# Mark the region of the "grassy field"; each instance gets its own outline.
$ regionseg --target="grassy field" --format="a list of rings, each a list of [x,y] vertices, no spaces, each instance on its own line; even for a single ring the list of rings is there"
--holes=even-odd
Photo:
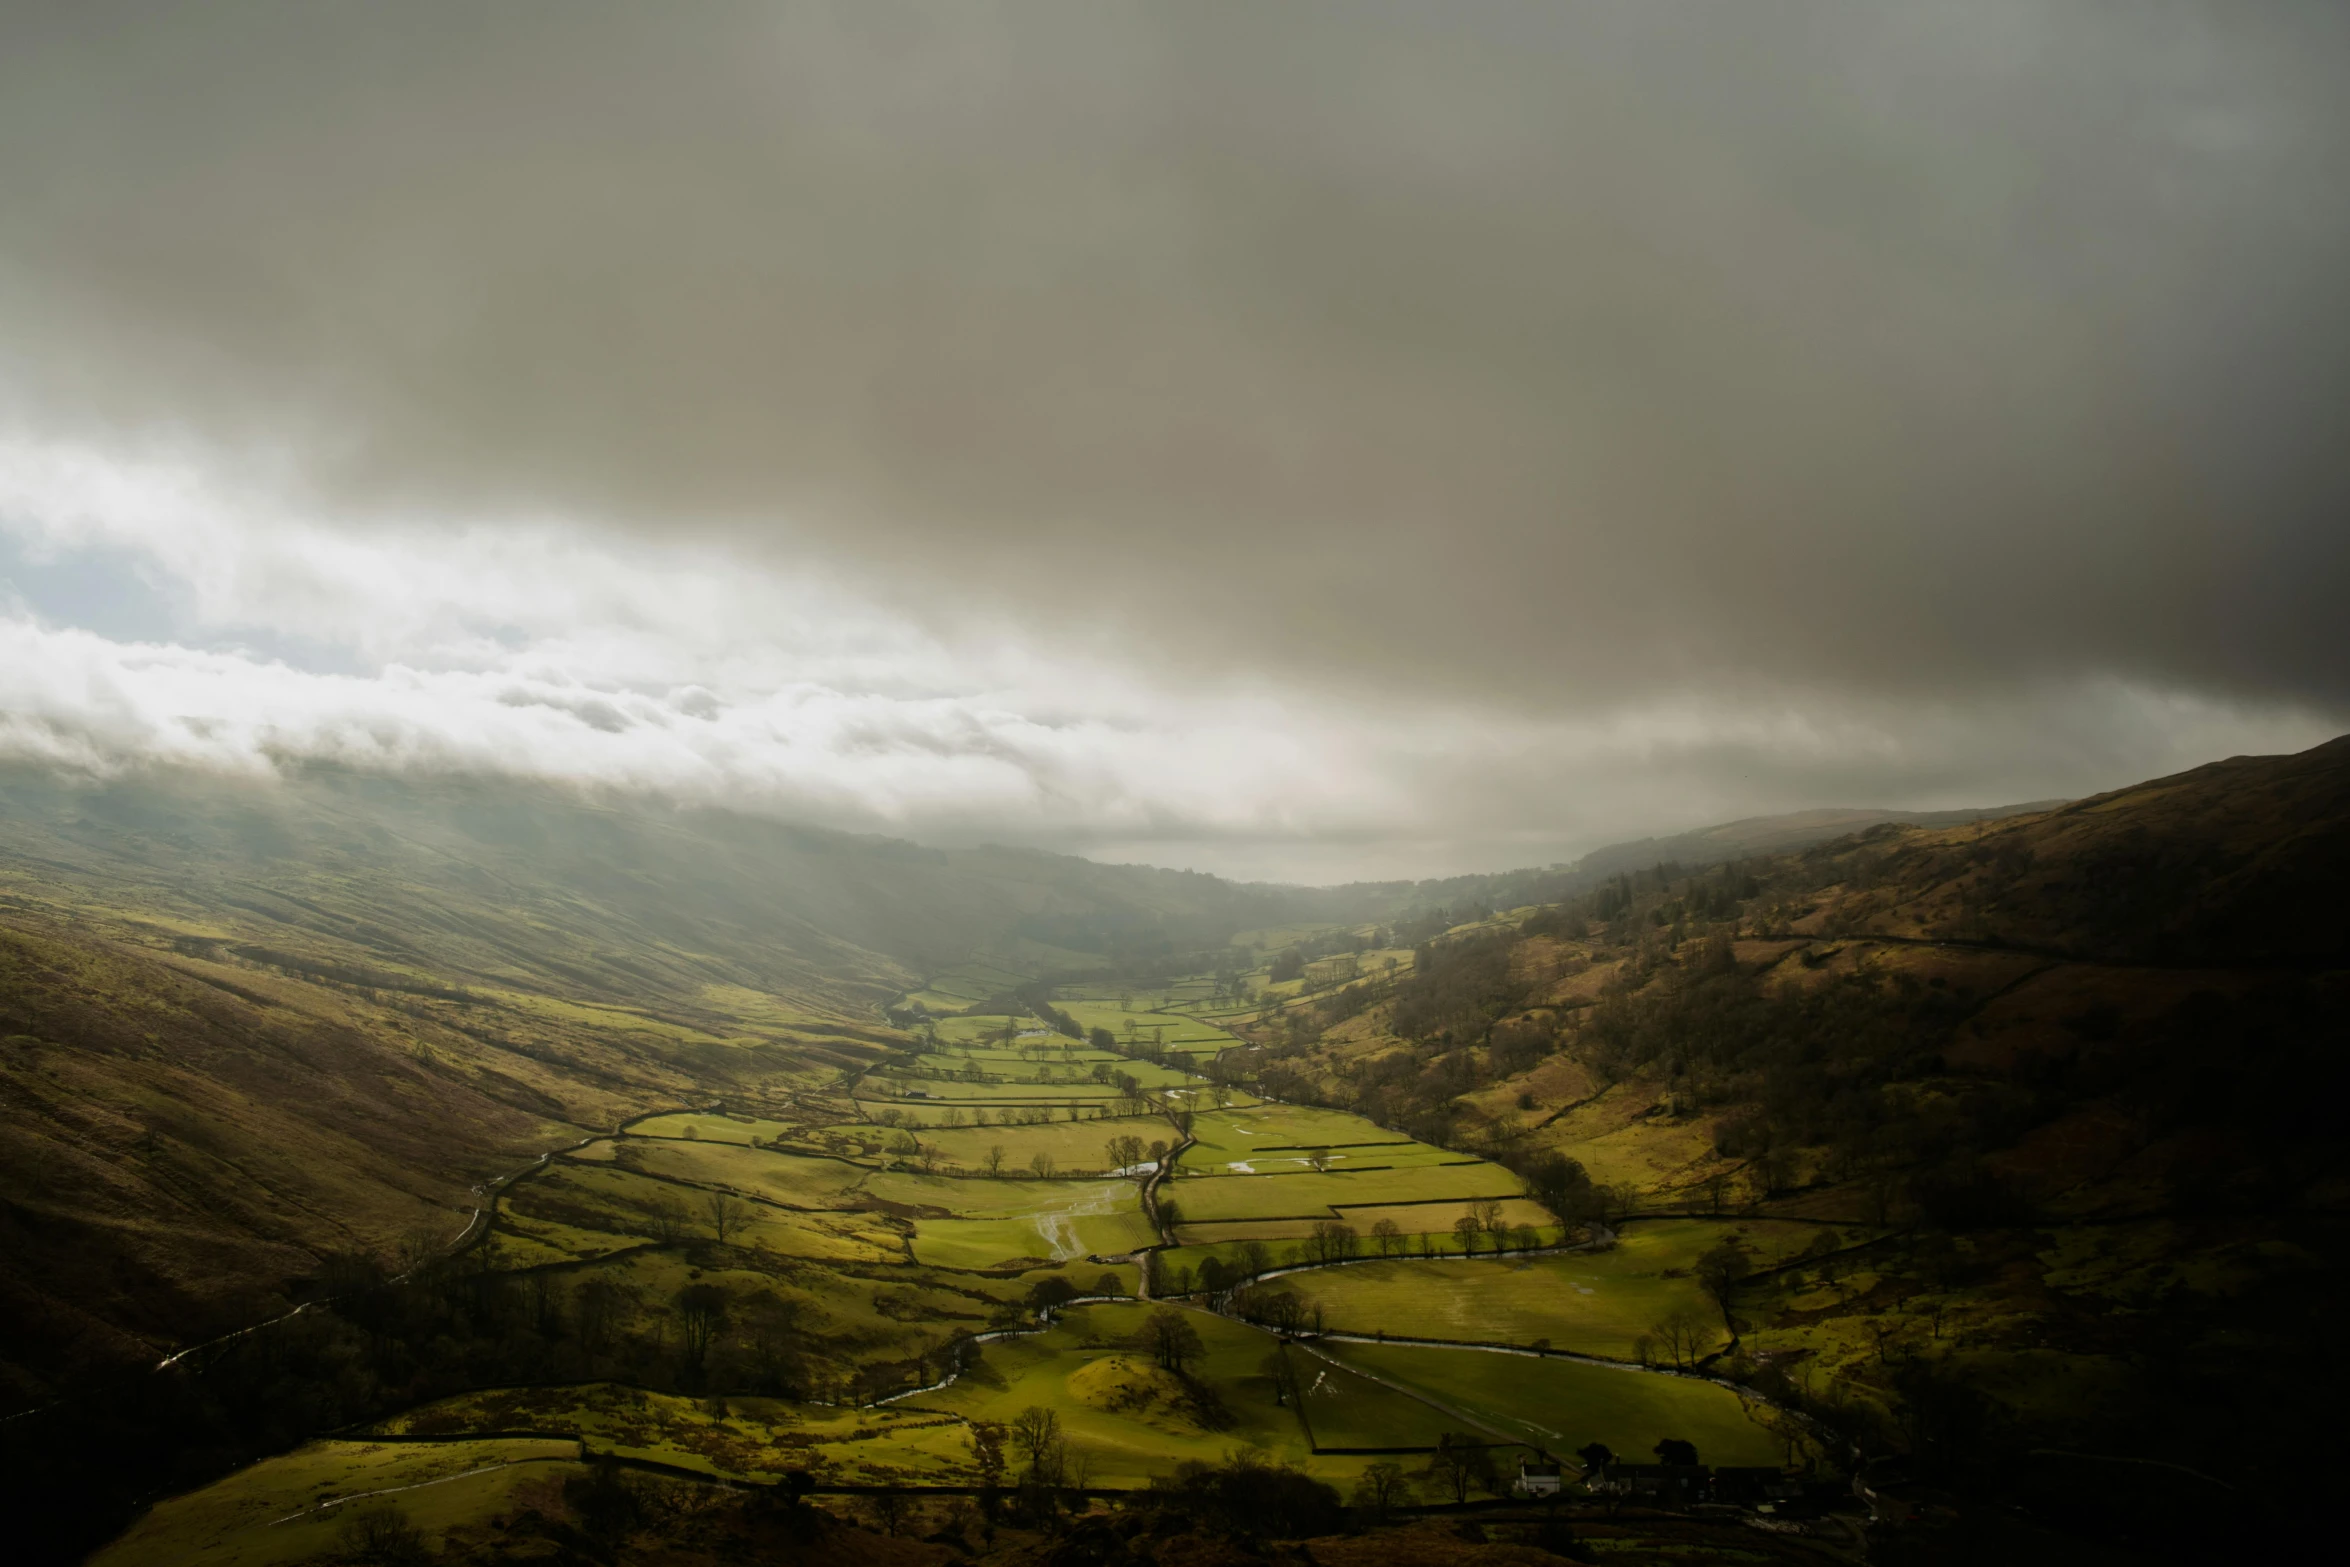
[[[788,1470],[805,1469],[833,1483],[869,1483],[903,1473],[900,1463],[869,1465],[861,1460],[875,1442],[922,1444],[924,1434],[944,1424],[961,1425],[935,1413],[908,1412],[898,1405],[858,1411],[754,1397],[729,1398],[725,1413],[714,1415],[702,1400],[611,1383],[578,1387],[500,1389],[464,1395],[426,1406],[382,1427],[393,1432],[416,1432],[475,1429],[554,1430],[579,1433],[593,1454],[609,1453],[658,1462],[719,1477],[770,1481]]]
[[[1056,1089],[1073,1084],[1114,1089],[1113,1084],[1097,1083],[1094,1072],[1107,1068],[1112,1078],[1126,1075],[1148,1090],[1188,1086],[1197,1080],[1179,1069],[1088,1050],[1068,1050],[1037,1059],[998,1050],[928,1051],[916,1057],[909,1072],[868,1078],[867,1089],[884,1094],[902,1082],[921,1088],[938,1082],[952,1088],[973,1086],[973,1073],[980,1083],[1012,1083]]]
[[[855,1097],[864,1109],[896,1108],[920,1115],[945,1106],[995,1106],[1004,1104],[1099,1105],[1117,1097],[1120,1090],[1112,1085],[1097,1084],[1086,1077],[1073,1076],[1049,1081],[1008,1082],[999,1080],[976,1082],[913,1078],[861,1085]],[[908,1090],[921,1092],[923,1099],[909,1099]]]
[[[1272,1381],[1259,1369],[1274,1341],[1257,1330],[1197,1311],[1185,1313],[1207,1347],[1192,1373],[1214,1396],[1205,1403],[1129,1346],[1148,1309],[1138,1305],[1073,1307],[1045,1334],[987,1345],[980,1365],[947,1389],[906,1402],[971,1418],[1008,1422],[1027,1406],[1050,1408],[1058,1414],[1074,1450],[1090,1462],[1092,1484],[1133,1487],[1170,1472],[1184,1458],[1218,1463],[1229,1449],[1249,1447],[1302,1464],[1311,1456],[1304,1433],[1293,1412],[1275,1405]]]
[[[1444,1432],[1461,1429],[1463,1422],[1398,1389],[1294,1347],[1286,1351],[1294,1361],[1301,1391],[1300,1411],[1318,1453],[1330,1449],[1362,1449],[1417,1452],[1433,1450]]]
[[[726,1142],[750,1146],[753,1142],[766,1143],[799,1131],[797,1123],[702,1112],[682,1112],[676,1114],[657,1116],[635,1123],[629,1130],[632,1136],[654,1138]]]
[[[1219,1163],[1196,1150],[1188,1150],[1181,1164],[1183,1175],[1195,1176],[1291,1174],[1314,1169],[1316,1157],[1325,1157],[1326,1166],[1334,1172],[1391,1169],[1426,1169],[1442,1167],[1489,1168],[1483,1161],[1464,1157],[1457,1152],[1417,1143],[1402,1142],[1263,1152],[1250,1150]]]
[[[510,1231],[518,1241],[550,1247],[570,1258],[587,1259],[647,1244],[655,1233],[656,1206],[665,1202],[681,1205],[688,1238],[706,1238],[708,1228],[695,1204],[701,1194],[645,1178],[611,1165],[559,1166],[519,1188],[501,1203],[501,1234]],[[903,1258],[903,1238],[874,1215],[842,1209],[827,1211],[812,1203],[793,1210],[752,1203],[734,1239],[736,1245],[820,1261],[865,1262]]]
[[[997,1016],[940,1018],[917,1075],[844,1073],[829,1080],[833,1114],[892,1119],[827,1122],[809,1089],[766,1117],[675,1111],[561,1159],[513,1188],[500,1207],[498,1264],[559,1267],[565,1290],[595,1277],[622,1282],[630,1311],[661,1318],[689,1285],[717,1285],[735,1300],[774,1295],[813,1345],[800,1391],[837,1399],[876,1373],[913,1385],[970,1333],[1025,1319],[1020,1300],[1041,1276],[1129,1295],[1140,1270],[1089,1261],[1155,1245],[1135,1180],[1084,1176],[1109,1164],[1108,1138],[1175,1139],[1165,1115],[1105,1116],[1116,1090],[1091,1079],[1101,1062],[1173,1099],[1225,1099],[1195,1114],[1192,1146],[1165,1192],[1184,1217],[1172,1263],[1187,1267],[1261,1239],[1280,1264],[1317,1219],[1342,1218],[1366,1237],[1381,1218],[1445,1241],[1472,1199],[1502,1201],[1504,1223],[1557,1231],[1510,1172],[1328,1109],[1265,1102],[1049,1034]],[[1186,1380],[1161,1371],[1132,1343],[1148,1303],[1072,1307],[1043,1332],[990,1343],[952,1386],[869,1411],[743,1396],[724,1406],[621,1383],[487,1390],[413,1410],[397,1424],[417,1434],[522,1429],[581,1433],[591,1448],[755,1482],[801,1468],[838,1483],[952,1483],[971,1479],[966,1419],[1008,1420],[1032,1405],[1058,1412],[1087,1484],[1142,1485],[1190,1457],[1216,1462],[1238,1447],[1292,1460],[1342,1487],[1383,1451],[1408,1463],[1456,1428],[1551,1445],[1596,1438],[1638,1455],[1663,1434],[1694,1439],[1713,1461],[1770,1461],[1780,1446],[1729,1391],[1701,1382],[1491,1354],[1325,1343],[1330,1359],[1291,1347],[1305,1393],[1295,1409],[1276,1405],[1265,1363],[1276,1344],[1260,1330],[1197,1310],[1187,1313],[1207,1348]],[[1635,1225],[1615,1252],[1550,1259],[1386,1262],[1304,1272],[1284,1283],[1322,1302],[1334,1330],[1412,1325],[1423,1335],[1533,1342],[1623,1355],[1654,1314],[1697,1298],[1685,1271],[1724,1228],[1692,1222]],[[317,1444],[159,1510],[118,1548],[163,1550],[154,1560],[293,1562],[333,1548],[333,1529],[321,1521],[253,1528],[386,1474],[417,1489],[410,1511],[429,1531],[516,1510],[517,1475],[572,1473],[573,1448],[458,1441],[451,1445]],[[1124,1010],[1097,995],[1063,1003],[1086,1024],[1196,1052],[1227,1048],[1231,1036],[1181,1012]],[[752,1200],[725,1247],[716,1245],[706,1207],[713,1192]],[[1809,1229],[1749,1224],[1743,1231],[1760,1257],[1794,1249]],[[1072,1178],[1038,1179],[1024,1172],[1039,1153]],[[1003,977],[971,971],[932,983],[978,988]],[[975,1174],[1000,1146],[1006,1176]],[[1312,1170],[1308,1151],[1328,1150],[1331,1169]]]
[[[1064,1211],[1017,1218],[924,1219],[916,1222],[913,1249],[918,1261],[941,1267],[987,1269],[1025,1260],[1069,1261],[1084,1257],[1122,1255],[1153,1243],[1157,1238],[1139,1209],[1072,1208]]]
[[[1170,1051],[1195,1056],[1217,1052],[1240,1043],[1232,1034],[1188,1013],[1136,1009],[1122,1009],[1115,1000],[1096,996],[1066,998],[1055,1003],[1085,1029],[1105,1028],[1123,1045],[1129,1042],[1156,1043]]]
[[[926,993],[950,999],[950,1005],[960,1008],[1003,994],[1029,982],[1033,975],[985,961],[976,960],[963,963],[930,976],[916,996]]]
[[[575,1442],[498,1440],[440,1444],[395,1444],[358,1440],[311,1442],[290,1453],[262,1460],[210,1486],[159,1502],[126,1533],[91,1558],[95,1567],[272,1567],[276,1564],[339,1559],[339,1534],[349,1510],[369,1507],[368,1492],[388,1491],[432,1543],[445,1528],[499,1512],[511,1503],[518,1486],[584,1473],[575,1462],[580,1449]]]
[[[1786,1443],[1780,1432],[1756,1417],[1761,1411],[1730,1389],[1699,1379],[1488,1351],[1325,1343],[1322,1348],[1349,1366],[1463,1410],[1507,1434],[1565,1453],[1595,1440],[1645,1463],[1655,1443],[1666,1436],[1692,1441],[1707,1464],[1775,1464],[1786,1458]]]
[[[1454,1199],[1386,1205],[1349,1206],[1339,1209],[1340,1218],[1367,1236],[1381,1219],[1393,1220],[1407,1236],[1427,1235],[1444,1238],[1449,1247],[1453,1224],[1466,1208]],[[1554,1236],[1558,1229],[1550,1213],[1529,1198],[1501,1199],[1500,1219],[1511,1227],[1529,1226]]]
[[[646,1175],[670,1181],[725,1188],[777,1204],[814,1209],[836,1209],[853,1203],[852,1192],[873,1172],[842,1160],[712,1142],[628,1138],[621,1140],[614,1161],[622,1169],[639,1169]],[[691,1192],[679,1194],[690,1201],[695,1197]]]
[[[1197,1150],[1187,1154],[1185,1164],[1219,1164],[1261,1153],[1299,1151],[1316,1146],[1362,1155],[1373,1147],[1401,1150],[1423,1146],[1397,1133],[1387,1132],[1357,1115],[1305,1106],[1266,1103],[1240,1111],[1202,1112],[1196,1116],[1192,1130]]]
[[[1196,1270],[1210,1255],[1219,1258],[1229,1267],[1244,1263],[1248,1242],[1264,1243],[1275,1267],[1292,1267],[1309,1261],[1300,1245],[1323,1220],[1289,1219],[1177,1225],[1177,1246],[1163,1254],[1163,1262]],[[1397,1208],[1339,1211],[1339,1219],[1357,1230],[1367,1254],[1376,1252],[1365,1213],[1395,1217],[1410,1257],[1458,1255],[1460,1246],[1449,1227],[1465,1208],[1448,1202]],[[1562,1234],[1543,1209],[1529,1200],[1519,1199],[1504,1204],[1504,1220],[1514,1226],[1521,1222],[1537,1230],[1543,1245],[1555,1244]],[[1490,1254],[1480,1249],[1478,1259],[1491,1267]],[[1426,1236],[1427,1252],[1423,1254],[1421,1236]],[[1301,1285],[1312,1293],[1314,1284]]]
[[[870,1197],[904,1208],[914,1217],[934,1215],[944,1218],[1029,1218],[1081,1211],[1140,1210],[1139,1183],[1119,1178],[1070,1179],[1000,1178],[927,1175],[907,1170],[875,1172],[864,1189]]]
[[[642,1245],[657,1233],[656,1217],[665,1204],[680,1211],[688,1238],[706,1237],[705,1192],[675,1183],[695,1179],[763,1199],[747,1206],[735,1244],[788,1256],[849,1263],[902,1259],[904,1238],[875,1215],[855,1210],[853,1192],[867,1172],[842,1163],[711,1143],[641,1143],[631,1140],[627,1157],[642,1160],[642,1171],[612,1159],[565,1158],[510,1191],[500,1203],[500,1231],[526,1249],[514,1259],[523,1266],[567,1258],[586,1259]],[[537,1255],[530,1247],[550,1249],[556,1256]]]
[[[1635,1226],[1612,1251],[1508,1260],[1374,1262],[1316,1273],[1309,1288],[1326,1309],[1332,1329],[1368,1333],[1380,1327],[1410,1322],[1412,1336],[1523,1344],[1544,1340],[1553,1347],[1629,1360],[1636,1357],[1635,1339],[1650,1334],[1654,1321],[1683,1307],[1719,1317],[1688,1271],[1696,1256],[1735,1227],[1701,1221],[1662,1221]]]
[[[1508,1199],[1522,1194],[1517,1178],[1496,1166],[1478,1165],[1271,1175],[1188,1177],[1172,1182],[1169,1191],[1187,1224],[1229,1220],[1312,1217],[1347,1208],[1464,1201],[1479,1198]],[[1448,1215],[1443,1224],[1448,1229],[1455,1215]]]
[[[1164,1117],[1147,1115],[1067,1121],[1061,1120],[1034,1126],[1000,1126],[955,1128],[923,1127],[918,1134],[921,1141],[936,1146],[944,1163],[967,1169],[979,1169],[991,1147],[1003,1147],[1007,1169],[1026,1170],[1037,1153],[1049,1155],[1060,1169],[1107,1168],[1106,1140],[1129,1135],[1145,1142],[1172,1141],[1176,1135]]]

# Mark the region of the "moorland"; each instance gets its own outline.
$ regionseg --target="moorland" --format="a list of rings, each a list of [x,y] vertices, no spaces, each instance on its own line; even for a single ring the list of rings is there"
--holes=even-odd
[[[1052,1548],[1073,1561],[1139,1560],[1201,1535],[1337,1536],[1411,1557],[1547,1548],[1728,1560],[2133,1559],[2285,1534],[2315,1503],[2270,1470],[2328,1461],[2343,1381],[2324,1332],[2350,1213],[2332,1125],[2344,1073],[2350,740],[2293,757],[2239,759],[2090,800],[1935,822],[1740,824],[1704,863],[1606,857],[1541,873],[1305,892],[999,850],[951,853],[505,784],[393,782],[320,771],[261,787],[185,776],[80,783],[20,770],[0,797],[0,998],[7,1482],[36,1558],[253,1564],[337,1559],[714,1561],[761,1550],[905,1561]],[[1683,1455],[1712,1470],[1776,1476],[1773,1509],[1690,1514],[1625,1467]],[[1508,1511],[1521,1466],[1560,1465],[1569,1510]],[[1398,1523],[1428,1507],[1470,1507],[1489,1544]]]

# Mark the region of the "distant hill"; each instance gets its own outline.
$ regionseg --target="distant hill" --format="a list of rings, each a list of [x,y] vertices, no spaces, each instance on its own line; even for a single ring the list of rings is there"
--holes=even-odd
[[[1572,1157],[1622,1212],[1719,1214],[1810,1225],[1860,1242],[1866,1273],[1793,1270],[1740,1293],[1733,1326],[1752,1343],[1755,1384],[1994,1495],[2026,1469],[1987,1481],[1993,1454],[2061,1448],[2199,1468],[2253,1493],[2260,1453],[2285,1449],[2330,1466],[2349,1456],[2337,1415],[2350,1378],[2329,1346],[2350,1257],[2339,1107],[2350,1094],[2350,736],[2295,755],[2235,758],[2066,804],[1945,825],[1880,819],[1834,837],[1764,853],[1772,838],[1850,828],[1872,813],[1809,813],[1621,847],[1613,875],[1513,922],[1485,918],[1435,939],[1410,974],[1298,1002],[1263,1030],[1266,1088],[1283,1099],[1333,1104],[1529,1171]],[[2127,1518],[2129,1507],[2071,1477],[2065,1505]]]
[[[883,1013],[888,1000],[977,955],[1107,972],[1183,966],[1243,928],[1361,915],[1362,899],[1016,850],[951,851],[505,779],[391,778],[315,768],[267,781],[163,770],[92,782],[22,765],[0,769],[0,1252],[0,1405],[18,1402],[77,1365],[147,1356],[285,1307],[291,1287],[336,1251],[391,1251],[409,1231],[446,1240],[471,1212],[470,1186],[543,1150],[652,1107],[802,1087],[904,1040]]]
[[[1399,913],[1434,910],[1503,909],[1558,902],[1589,891],[1611,876],[1663,866],[1685,869],[1706,869],[1726,861],[1786,852],[1888,824],[1922,827],[1954,826],[2033,813],[2064,804],[2060,799],[2016,805],[1931,812],[1855,808],[1824,808],[1738,820],[1673,835],[1632,840],[1596,848],[1574,862],[1410,882],[1359,884],[1338,890],[1354,895],[1369,907],[1385,907]]]
[[[1887,824],[1927,828],[1957,826],[2045,811],[2068,803],[2060,799],[1994,807],[1924,812],[1908,812],[1869,808],[1821,808],[1777,815],[1747,818],[1669,836],[1633,840],[1592,850],[1573,865],[1574,872],[1592,879],[1631,870],[1646,870],[1660,863],[1701,868],[1732,860],[1799,849]]]

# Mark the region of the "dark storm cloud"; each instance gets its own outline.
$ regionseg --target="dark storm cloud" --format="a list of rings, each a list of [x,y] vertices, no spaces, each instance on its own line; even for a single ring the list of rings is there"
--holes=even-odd
[[[1073,617],[1117,653],[1574,709],[1667,689],[1927,692],[1957,700],[2046,679],[2104,675],[2249,699],[2349,704],[2347,467],[2350,31],[2336,5],[885,5],[15,6],[0,53],[0,398],[17,428],[66,439],[191,442],[299,485],[330,511],[566,516],[639,532],[711,532],[853,572],[920,605]]]

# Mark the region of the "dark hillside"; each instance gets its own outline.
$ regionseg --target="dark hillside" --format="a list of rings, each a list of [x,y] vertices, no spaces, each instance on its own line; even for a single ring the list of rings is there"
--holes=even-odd
[[[2350,736],[2298,755],[2279,758],[2237,758],[1977,830],[1886,837],[1860,849],[1823,850],[1815,857],[1848,873],[1811,919],[1847,930],[1911,937],[1951,938],[2046,950],[2078,958],[2178,966],[2340,967],[2350,943]]]
[[[1939,1482],[2000,1490],[2037,1446],[2180,1463],[2252,1487],[2262,1452],[2341,1455],[2337,1407],[2350,1388],[2324,1306],[2350,1281],[2350,1176],[2340,1157],[2339,1116],[2350,1074],[2350,738],[2296,756],[2236,759],[2044,812],[1938,829],[1886,825],[1791,853],[1626,872],[1503,929],[1487,921],[1423,945],[1412,972],[1286,1006],[1259,1027],[1265,1083],[1508,1161],[1580,1212],[1746,1214],[1823,1224],[1823,1247],[1866,1243],[1866,1261],[1782,1270],[1734,1292],[1740,1346],[1718,1368],[1806,1398],[1864,1448],[1934,1468]],[[1966,1424],[1963,1464],[1936,1433],[1943,1418]]]
[[[92,782],[18,765],[0,772],[0,1240],[0,1404],[21,1404],[87,1364],[143,1359],[286,1309],[335,1252],[393,1252],[411,1232],[446,1241],[466,1222],[476,1182],[633,1113],[712,1097],[789,1094],[902,1041],[883,1008],[932,970],[1042,940],[1078,963],[1166,968],[1197,947],[1221,951],[1231,931],[1353,906],[1332,896],[1011,850],[942,850],[495,779],[398,780],[316,769],[269,783],[166,771]]]

